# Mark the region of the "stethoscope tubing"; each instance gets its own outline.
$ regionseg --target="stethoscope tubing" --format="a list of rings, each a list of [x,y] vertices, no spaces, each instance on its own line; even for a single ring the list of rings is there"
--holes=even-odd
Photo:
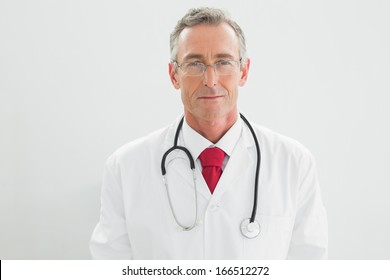
[[[250,220],[250,223],[253,223],[255,221],[257,209],[258,197],[258,184],[260,171],[261,161],[261,155],[260,146],[256,135],[253,128],[250,124],[248,120],[240,113],[240,117],[241,117],[248,127],[253,137],[256,146],[257,156],[257,160],[255,176],[255,180],[254,197],[252,212]]]
[[[182,229],[186,231],[190,230],[196,226],[197,221],[197,192],[196,187],[195,166],[195,162],[191,154],[188,149],[182,146],[178,146],[178,137],[184,121],[184,115],[178,125],[175,135],[174,141],[174,145],[165,152],[162,158],[161,163],[161,171],[163,176],[166,189],[171,210],[173,214],[174,218],[176,222]],[[177,149],[182,150],[187,156],[190,162],[190,166],[193,172],[194,187],[196,208],[195,219],[193,226],[185,226],[179,222],[175,214],[169,192],[168,183],[166,177],[166,171],[165,162],[167,157],[170,153]],[[254,193],[253,206],[251,216],[249,219],[244,219],[242,223],[241,228],[243,235],[248,238],[252,238],[257,236],[260,231],[260,227],[259,223],[255,220],[256,216],[258,200],[258,184],[260,171],[261,161],[261,155],[260,146],[255,132],[253,128],[250,124],[248,120],[240,113],[240,117],[245,123],[249,129],[251,133],[255,143],[257,154],[257,160],[255,176],[255,182]]]
[[[195,170],[195,165],[194,160],[189,151],[184,147],[175,145],[175,146],[172,147],[165,152],[162,159],[161,164],[162,175],[165,176],[166,174],[166,169],[165,165],[166,157],[174,150],[179,149],[186,153],[187,156],[190,162],[190,168],[193,170]]]

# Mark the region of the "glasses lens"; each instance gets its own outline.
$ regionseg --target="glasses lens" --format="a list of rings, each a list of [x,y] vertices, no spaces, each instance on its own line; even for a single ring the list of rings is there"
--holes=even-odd
[[[183,63],[180,67],[184,74],[188,76],[202,76],[205,70],[208,66],[213,67],[215,70],[217,75],[231,75],[237,73],[239,64],[239,62],[232,60],[228,60],[224,61],[220,61],[214,64],[210,65],[206,65],[200,62],[193,62]]]
[[[185,74],[189,76],[197,76],[202,75],[204,71],[204,67],[205,67],[203,63],[195,62],[190,62],[188,63],[183,63],[181,67],[184,73]]]
[[[218,62],[215,64],[215,68],[218,75],[230,75],[236,73],[238,69],[238,63],[235,61],[230,60],[228,61],[224,61]]]

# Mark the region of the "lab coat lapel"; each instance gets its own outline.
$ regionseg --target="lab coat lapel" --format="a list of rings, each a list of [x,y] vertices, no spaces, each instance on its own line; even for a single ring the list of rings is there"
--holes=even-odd
[[[176,185],[181,183],[179,182],[183,182],[180,187],[190,188],[192,192],[194,185],[192,173],[190,167],[189,160],[185,153],[178,150],[176,150],[171,152],[166,161],[166,166],[167,174],[170,173],[168,176],[179,179],[177,184],[173,178],[173,180],[169,180],[169,184]],[[202,195],[206,200],[210,200],[211,194],[200,170],[196,166],[195,170],[196,178],[196,186],[198,193]],[[181,117],[176,120],[174,124],[170,127],[164,142],[164,148],[163,153],[173,146],[175,134],[179,123],[182,117]],[[182,134],[180,134],[179,139],[179,146],[181,141]],[[197,160],[194,158],[195,162]]]
[[[185,154],[178,152],[172,150],[172,156],[174,159],[171,164],[167,160],[167,172],[168,176],[169,184],[174,185],[181,188],[190,188],[192,193],[194,185],[193,174],[190,167],[188,158]],[[207,201],[211,195],[206,183],[199,169],[195,167],[196,185],[197,190]]]
[[[247,130],[244,126],[242,134],[237,144],[234,149],[228,162],[217,185],[213,195],[213,199],[218,199],[227,191],[234,188],[239,187],[240,183],[239,181],[246,176],[250,169],[252,168],[248,168],[255,163],[256,158],[249,153],[253,150],[252,148],[253,144],[248,137]]]

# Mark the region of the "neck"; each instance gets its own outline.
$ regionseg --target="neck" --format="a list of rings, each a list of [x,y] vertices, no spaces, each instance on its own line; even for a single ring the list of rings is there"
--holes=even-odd
[[[233,125],[236,122],[238,114],[236,110],[225,116],[200,119],[195,117],[189,112],[185,110],[185,115],[186,121],[188,125],[200,134],[214,144],[218,142],[224,135]]]

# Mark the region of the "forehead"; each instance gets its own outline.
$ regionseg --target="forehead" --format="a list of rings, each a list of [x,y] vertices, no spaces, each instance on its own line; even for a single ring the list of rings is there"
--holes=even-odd
[[[193,57],[200,57],[207,59],[217,58],[223,56],[238,59],[239,57],[239,40],[232,27],[225,23],[222,23],[218,25],[209,25],[203,24],[185,28],[181,33],[178,40],[178,49],[177,58],[181,61]]]

